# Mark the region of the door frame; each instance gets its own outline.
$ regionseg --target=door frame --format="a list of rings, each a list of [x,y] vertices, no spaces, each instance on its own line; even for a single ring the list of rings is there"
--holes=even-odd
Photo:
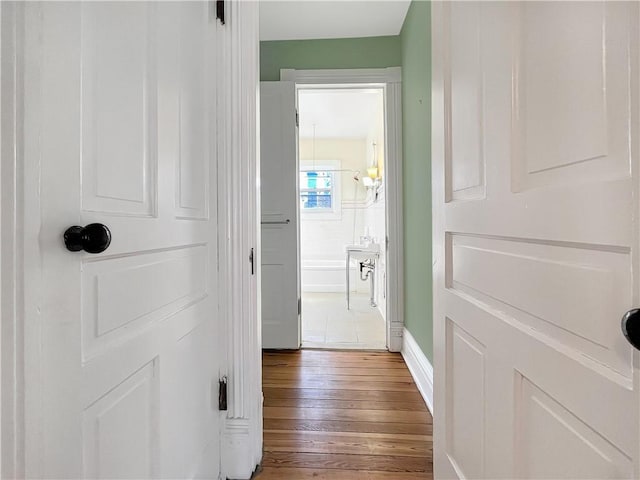
[[[0,478],[21,478],[25,475],[24,442],[24,392],[25,356],[23,348],[24,330],[23,276],[24,272],[23,256],[24,244],[23,225],[24,221],[23,150],[22,124],[23,120],[23,90],[22,81],[24,40],[24,5],[18,2],[1,2],[0,8],[0,189],[3,198],[0,207],[0,320],[0,378],[2,387],[0,391],[1,406],[0,413],[2,428],[0,432]]]
[[[404,323],[404,294],[403,219],[402,156],[402,129],[401,66],[371,69],[328,69],[308,70],[280,69],[280,81],[293,81],[297,88],[301,86],[317,86],[321,88],[327,88],[331,86],[366,86],[370,84],[378,84],[383,86],[385,98],[385,185],[387,245],[386,278],[387,303],[385,324],[388,350],[392,352],[402,351]]]
[[[227,376],[227,411],[220,411],[221,478],[249,479],[262,458],[262,370],[260,280],[260,253],[259,126],[259,73],[258,2],[235,2],[226,2],[227,18],[225,25],[218,23],[217,38],[219,44],[217,105],[218,119],[218,216],[219,296],[221,333],[218,345],[221,357],[220,377]],[[250,253],[253,248],[254,273],[251,273]]]

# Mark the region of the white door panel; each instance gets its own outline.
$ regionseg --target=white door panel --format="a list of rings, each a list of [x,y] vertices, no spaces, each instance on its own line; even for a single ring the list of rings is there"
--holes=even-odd
[[[26,131],[29,138],[41,138],[25,151],[27,173],[40,180],[40,204],[26,207],[41,216],[32,228],[38,244],[30,252],[40,255],[27,280],[27,292],[36,307],[27,318],[41,329],[41,364],[27,367],[27,475],[49,478],[167,478],[218,477],[219,462],[217,397],[218,359],[217,291],[216,194],[209,189],[215,182],[215,24],[210,19],[208,2],[163,2],[47,3],[26,5]],[[103,253],[68,252],[61,237],[68,226],[103,222],[112,232],[112,245]]]
[[[631,478],[640,476],[639,356],[621,334],[620,317],[640,301],[636,250],[640,247],[638,232],[638,5],[630,2],[559,2],[475,3],[435,3],[433,9],[433,110],[434,270],[435,472],[441,478]]]
[[[300,336],[299,303],[300,293],[298,211],[298,177],[296,127],[295,86],[293,82],[261,82],[261,179],[262,253],[261,257],[262,279],[262,348],[296,349],[300,347]]]

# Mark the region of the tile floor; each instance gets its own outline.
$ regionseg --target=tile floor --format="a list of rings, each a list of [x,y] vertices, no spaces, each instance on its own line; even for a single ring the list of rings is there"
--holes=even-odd
[[[368,294],[351,294],[351,309],[347,311],[344,293],[302,293],[302,348],[375,349],[386,350],[386,334],[384,320],[378,309],[370,306]]]

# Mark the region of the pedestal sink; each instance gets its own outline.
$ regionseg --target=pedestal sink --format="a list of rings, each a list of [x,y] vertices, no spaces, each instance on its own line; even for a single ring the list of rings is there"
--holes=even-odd
[[[380,253],[380,245],[376,243],[368,243],[370,244],[354,245],[346,245],[345,249],[346,253],[346,291],[347,309],[350,309],[350,262],[351,258],[361,261],[370,261],[372,265],[371,268],[370,299],[372,308],[376,306],[375,299],[375,265]]]
[[[363,259],[378,258],[380,250],[380,245],[376,243],[371,243],[367,245],[347,245],[345,248],[346,252],[352,257],[358,259]]]

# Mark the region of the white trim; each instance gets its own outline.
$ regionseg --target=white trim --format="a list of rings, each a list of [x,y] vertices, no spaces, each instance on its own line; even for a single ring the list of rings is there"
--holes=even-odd
[[[2,473],[2,457],[3,459],[2,450],[2,432],[0,432],[0,478],[5,477]],[[3,226],[0,220],[0,265],[2,264],[2,260],[4,257],[2,246],[2,228]],[[2,357],[2,326],[0,323],[0,371],[1,373],[3,364]],[[0,273],[0,312],[2,308],[3,287],[5,282],[2,280],[2,276]],[[2,49],[2,31],[3,33],[2,24],[2,6],[0,6],[0,52]],[[5,417],[0,406],[0,425],[5,425]],[[2,169],[0,165],[0,199],[2,196],[1,194],[2,190]],[[0,149],[2,145],[2,140],[4,137],[2,128],[0,126]],[[2,399],[2,386],[4,382],[0,382],[0,399]],[[0,78],[2,78],[3,67],[0,61]],[[0,120],[2,117],[2,102],[0,99]],[[0,372],[0,378],[1,380],[3,377]],[[4,58],[1,54],[0,58]]]
[[[281,81],[292,81],[299,85],[313,85],[317,88],[327,88],[338,85],[346,88],[376,84],[380,84],[385,90],[385,111],[386,157],[384,184],[386,200],[387,264],[387,310],[384,316],[387,320],[387,343],[389,351],[396,352],[401,351],[404,325],[404,285],[403,244],[402,135],[401,66],[375,69],[307,70],[281,69]]]
[[[433,367],[409,331],[404,329],[402,355],[417,386],[429,410],[433,417]]]
[[[341,260],[310,260],[302,263],[302,270],[313,271],[339,271],[344,275],[345,266],[345,262],[342,258]],[[355,267],[350,267],[351,271],[355,271]]]
[[[335,285],[337,284],[312,284],[307,286],[303,286],[302,292],[305,293],[340,293],[344,294],[346,286],[343,284]]]
[[[333,85],[346,84],[397,83],[401,82],[401,67],[389,67],[385,68],[365,69],[340,69],[306,70],[280,69],[280,81],[292,81],[298,84],[328,84]]]
[[[4,377],[1,375],[3,362],[2,359],[2,326],[0,323],[0,380]],[[3,226],[0,220],[0,265],[2,265],[2,260],[4,257],[2,246],[2,234]],[[0,478],[5,477],[2,473],[2,432],[0,432]],[[2,308],[3,287],[5,282],[3,280],[0,272],[0,313]],[[0,6],[0,52],[2,49],[2,31],[2,6]],[[6,415],[3,415],[2,409],[0,406],[0,425],[5,425],[5,420],[4,419]],[[3,144],[2,140],[4,137],[4,129],[0,127],[0,149]],[[0,199],[2,196],[2,169],[0,165]],[[2,119],[3,102],[0,99],[0,119]],[[3,65],[0,61],[0,78],[2,78]],[[2,399],[2,386],[4,382],[0,382],[0,399]],[[0,53],[0,58],[5,58],[1,55]]]
[[[374,203],[370,197],[369,198],[358,200],[342,200],[342,209],[365,209],[369,207]]]
[[[388,82],[386,90],[385,121],[386,143],[387,150],[385,167],[386,173],[384,177],[386,210],[387,250],[386,254],[387,302],[387,339],[389,350],[393,352],[400,351],[402,347],[402,335],[404,331],[404,259],[403,246],[404,242],[403,227],[403,187],[402,144],[402,111],[401,82]]]
[[[23,212],[22,193],[22,128],[21,123],[23,119],[22,103],[16,100],[22,97],[23,32],[24,6],[14,2],[0,2],[2,28],[0,39],[2,78],[0,89],[0,103],[2,111],[0,133],[2,141],[0,153],[2,177],[1,228],[2,236],[0,253],[1,267],[0,284],[2,298],[0,327],[2,343],[0,365],[1,391],[1,425],[0,478],[23,478],[25,474],[24,449],[24,424],[23,420],[24,402],[24,356],[22,347],[24,316],[22,305],[23,287],[23,254],[22,221]]]
[[[258,183],[259,174],[258,141],[259,101],[258,97],[259,83],[258,2],[229,2],[225,26],[217,25],[219,52],[219,90],[218,103],[220,140],[218,146],[219,169],[218,173],[219,219],[219,279],[221,315],[223,327],[218,346],[223,355],[220,374],[228,376],[228,411],[220,412],[221,424],[221,478],[248,479],[262,459],[262,418],[260,293],[260,227]],[[255,276],[250,273],[249,253],[252,247],[254,252]]]

